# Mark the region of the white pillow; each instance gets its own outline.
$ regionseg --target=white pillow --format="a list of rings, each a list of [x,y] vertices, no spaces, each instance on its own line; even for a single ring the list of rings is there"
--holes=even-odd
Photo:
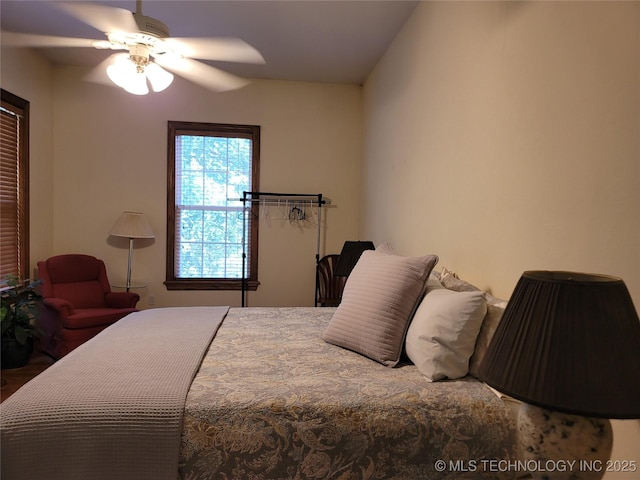
[[[322,338],[327,342],[357,352],[389,367],[395,366],[400,360],[408,325],[412,315],[425,290],[428,277],[439,257],[433,255],[418,257],[405,257],[383,253],[376,250],[366,250],[362,255],[347,280],[341,302],[324,332]]]
[[[466,292],[457,292],[446,289],[438,288],[428,291],[419,306],[408,329],[406,340],[406,353],[422,374],[431,382],[447,378],[452,379],[464,377],[468,372],[469,363],[483,319],[486,313],[486,303],[482,291]]]
[[[487,292],[483,292],[484,297],[487,305],[487,312],[481,326],[475,346],[474,352],[469,361],[469,373],[475,377],[479,377],[479,367],[485,355],[489,345],[501,319],[507,304],[506,301],[495,297]],[[443,267],[440,277],[440,281],[444,287],[458,292],[469,291],[479,291],[479,288],[461,279],[454,273]]]

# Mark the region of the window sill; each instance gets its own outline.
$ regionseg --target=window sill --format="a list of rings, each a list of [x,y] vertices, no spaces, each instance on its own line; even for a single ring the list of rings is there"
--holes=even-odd
[[[238,290],[242,290],[242,280],[230,279],[175,279],[165,281],[164,284],[167,290]],[[259,284],[258,280],[245,280],[245,291],[256,291]]]

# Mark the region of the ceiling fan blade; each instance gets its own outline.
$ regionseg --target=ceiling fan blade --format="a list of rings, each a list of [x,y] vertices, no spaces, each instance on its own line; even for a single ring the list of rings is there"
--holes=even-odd
[[[92,39],[88,39],[68,37],[64,37],[41,35],[20,33],[3,30],[1,33],[1,40],[3,45],[11,47],[93,47],[96,40]]]
[[[165,39],[165,44],[174,51],[186,57],[199,59],[260,64],[264,64],[265,61],[260,52],[244,41],[236,37],[214,38],[195,38],[180,37]]]
[[[120,58],[129,56],[128,53],[116,53],[111,55],[91,70],[88,74],[83,77],[83,80],[95,83],[102,84],[113,87],[118,87],[107,75],[107,67],[117,62]]]
[[[125,9],[97,4],[68,2],[54,4],[59,8],[68,14],[104,33],[121,31],[126,32],[136,32],[139,30],[134,18],[132,12]]]
[[[248,80],[223,71],[217,68],[189,58],[184,58],[159,56],[155,58],[159,65],[197,84],[215,92],[220,92],[238,89],[243,87],[250,83]]]

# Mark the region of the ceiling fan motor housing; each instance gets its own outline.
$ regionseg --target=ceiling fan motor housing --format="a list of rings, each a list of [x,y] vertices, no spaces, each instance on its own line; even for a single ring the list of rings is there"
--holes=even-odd
[[[158,20],[148,16],[143,15],[140,13],[133,13],[133,16],[139,29],[141,33],[147,34],[159,38],[164,39],[169,37],[169,30],[166,24]]]

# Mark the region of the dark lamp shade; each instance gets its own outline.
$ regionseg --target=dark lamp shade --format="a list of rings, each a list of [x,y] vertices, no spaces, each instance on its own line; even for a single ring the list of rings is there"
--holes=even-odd
[[[366,250],[374,250],[375,247],[372,241],[346,241],[344,244],[337,262],[334,274],[337,276],[343,276],[348,277],[362,254]]]
[[[640,321],[627,287],[621,279],[609,276],[567,272],[529,271],[522,275],[513,293],[479,370],[479,376],[487,384],[508,395],[533,405],[567,413],[599,418],[640,418]]]

